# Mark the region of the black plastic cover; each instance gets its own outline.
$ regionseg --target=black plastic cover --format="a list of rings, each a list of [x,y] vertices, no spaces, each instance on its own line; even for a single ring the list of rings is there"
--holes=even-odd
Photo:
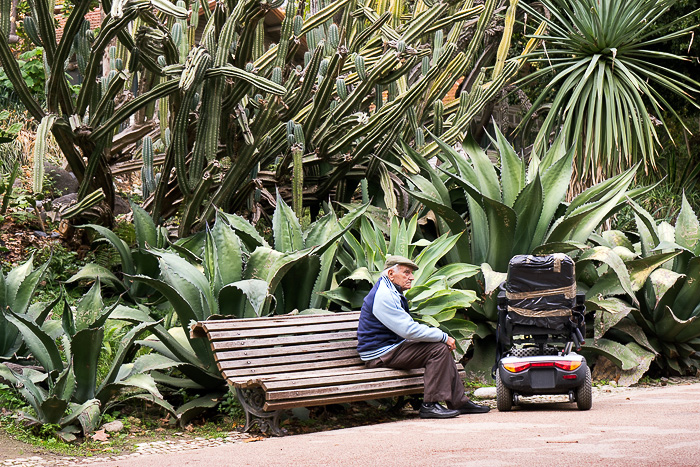
[[[570,325],[571,313],[561,316],[531,317],[518,313],[517,309],[546,312],[561,310],[572,310],[576,305],[575,268],[573,260],[565,254],[544,255],[546,256],[519,255],[512,258],[509,264],[506,286],[508,314],[514,324],[542,327],[552,329],[564,329]],[[516,294],[529,294],[534,295],[529,297],[517,297]],[[562,291],[553,295],[549,293],[557,289]]]

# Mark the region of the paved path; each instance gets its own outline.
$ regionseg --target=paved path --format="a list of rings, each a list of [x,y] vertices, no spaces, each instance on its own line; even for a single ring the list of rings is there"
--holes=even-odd
[[[520,466],[665,466],[700,466],[700,383],[644,389],[617,389],[611,393],[597,393],[592,410],[585,412],[577,411],[574,404],[529,404],[508,413],[491,412],[487,414],[468,415],[448,420],[410,420],[244,443],[241,442],[171,454],[136,454],[114,461],[90,462],[90,465],[127,467],[194,466],[440,466],[477,466],[481,467]]]

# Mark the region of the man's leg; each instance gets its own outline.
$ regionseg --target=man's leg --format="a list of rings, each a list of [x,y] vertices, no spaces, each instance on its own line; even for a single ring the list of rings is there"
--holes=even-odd
[[[436,343],[412,341],[405,341],[387,354],[369,363],[368,367],[384,367],[400,369],[410,369],[425,368],[424,379],[424,401],[428,403],[445,401],[449,408],[459,408],[468,403],[463,384],[454,361],[452,353],[444,343]]]

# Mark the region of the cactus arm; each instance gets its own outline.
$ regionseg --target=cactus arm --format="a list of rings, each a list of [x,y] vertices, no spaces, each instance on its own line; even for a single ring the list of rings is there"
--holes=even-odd
[[[47,145],[48,133],[56,119],[56,115],[48,114],[41,121],[38,127],[34,147],[33,186],[33,193],[41,193],[43,187],[45,154]]]
[[[350,0],[339,0],[334,2],[331,2],[324,8],[317,13],[308,18],[304,23],[299,34],[301,36],[325,23],[333,18],[337,12],[339,12]]]
[[[330,98],[335,87],[336,79],[346,57],[346,53],[339,51],[332,58],[328,65],[328,69],[314,98],[314,105],[306,123],[305,139],[311,142],[313,133],[317,128],[322,115],[326,109],[326,104]]]
[[[83,83],[77,99],[75,112],[79,115],[84,115],[90,102],[89,101],[95,91],[93,90],[97,84],[96,78],[98,70],[102,64],[102,54],[104,50],[115,36],[130,22],[135,18],[138,12],[132,9],[119,20],[115,20],[109,17],[106,18],[102,25],[100,32],[93,45],[91,51],[91,56],[86,71]]]
[[[90,124],[93,126],[101,121],[107,111],[109,104],[113,104],[113,100],[117,94],[121,91],[126,80],[126,75],[120,71],[111,79],[107,91],[102,95],[98,104],[90,115]]]
[[[71,115],[74,113],[69,91],[64,72],[65,63],[71,53],[73,41],[76,35],[80,32],[85,15],[89,9],[90,2],[83,1],[76,4],[64,27],[64,31],[52,62],[48,85],[47,100],[47,106],[50,112],[54,112],[58,110],[59,101],[63,114]],[[34,0],[38,3],[43,3],[43,0]]]
[[[6,36],[2,35],[0,38],[0,63],[13,86],[15,91],[25,107],[29,111],[33,118],[40,121],[45,115],[41,107],[33,97],[22,76],[20,68],[9,47]]]
[[[95,141],[110,133],[120,124],[139,109],[160,98],[165,97],[174,92],[177,88],[178,84],[178,80],[170,80],[157,85],[147,92],[123,105],[108,119],[97,128],[91,135],[91,139]]]
[[[29,3],[32,15],[36,21],[38,28],[44,47],[44,52],[48,63],[53,65],[54,61],[56,48],[56,30],[54,26],[54,20],[53,11],[49,9],[49,2],[45,0],[36,0]]]
[[[10,33],[10,20],[12,4],[12,0],[0,0],[0,34],[3,38],[7,38]]]

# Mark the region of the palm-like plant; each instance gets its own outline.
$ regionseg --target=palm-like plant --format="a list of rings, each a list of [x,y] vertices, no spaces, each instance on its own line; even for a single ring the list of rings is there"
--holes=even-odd
[[[618,173],[642,160],[653,168],[655,148],[659,141],[653,120],[664,122],[663,112],[668,111],[683,124],[675,111],[657,90],[663,88],[686,99],[689,104],[698,107],[690,96],[700,91],[700,83],[663,66],[663,60],[682,58],[658,49],[658,44],[689,33],[691,28],[674,31],[674,24],[660,25],[657,21],[660,15],[676,4],[677,0],[643,0],[635,1],[613,0],[542,0],[541,4],[549,14],[544,14],[532,6],[522,5],[527,12],[548,25],[548,33],[539,37],[545,42],[545,47],[533,53],[542,68],[523,79],[520,84],[528,84],[554,72],[553,77],[522,121],[526,123],[552,93],[556,93],[551,108],[537,137],[534,148],[539,155],[546,149],[550,135],[561,127],[567,147],[575,143],[577,151],[575,181],[583,184],[578,190]]]

